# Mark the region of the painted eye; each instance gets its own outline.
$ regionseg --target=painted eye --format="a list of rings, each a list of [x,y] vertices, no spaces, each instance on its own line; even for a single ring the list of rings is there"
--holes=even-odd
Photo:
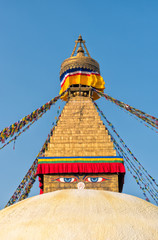
[[[74,178],[60,178],[56,179],[57,181],[65,183],[71,183],[76,181],[76,179]]]
[[[106,178],[100,177],[89,177],[85,179],[87,180],[85,181],[96,183],[97,182],[101,182],[106,180]]]

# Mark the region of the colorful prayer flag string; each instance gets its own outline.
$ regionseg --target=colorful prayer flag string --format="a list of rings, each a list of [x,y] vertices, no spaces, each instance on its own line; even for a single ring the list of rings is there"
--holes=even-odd
[[[42,106],[20,120],[16,122],[8,127],[4,128],[1,132],[0,130],[0,142],[5,143],[5,142],[8,138],[13,136],[13,135],[17,133],[24,127],[28,124],[32,122],[37,120],[42,113],[46,113],[56,101],[62,97],[69,89],[68,89],[60,95],[57,96]]]
[[[39,119],[39,118],[43,116],[44,112],[40,115],[33,121],[28,125],[27,126],[26,128],[25,128],[20,132],[13,138],[6,143],[1,147],[0,146],[0,150],[7,146],[9,144],[10,144],[13,140],[15,145],[15,140],[24,132],[29,129],[32,124],[33,126],[33,123]]]
[[[138,121],[143,124],[147,127],[151,129],[151,130],[156,132],[157,134],[158,132],[158,131],[146,122],[142,120],[139,118],[138,119],[135,115],[131,115],[133,114],[127,111],[123,108],[119,107],[120,109],[121,110],[125,112],[127,114],[133,117]]]
[[[114,143],[116,149],[119,154],[123,155],[124,159],[126,160],[125,162],[128,167],[127,168],[128,170],[133,176],[136,181],[137,185],[139,185],[140,189],[142,190],[146,200],[149,201],[148,197],[146,196],[146,192],[148,192],[155,202],[158,204],[158,189],[155,187],[158,187],[158,185],[156,182],[143,166],[142,166],[138,160],[124,142],[117,132],[115,128],[112,124],[113,123],[109,122],[104,114],[100,109],[96,103],[94,101],[94,104],[99,112],[100,112],[102,116],[106,121],[116,135],[121,144],[122,144],[123,148],[120,147],[120,146],[112,135],[111,133],[111,138]],[[123,149],[124,147],[125,151]],[[125,152],[126,150],[126,154]],[[129,158],[128,156],[129,154]]]
[[[149,184],[147,184],[145,183],[141,173],[140,172],[137,168],[135,168],[134,164],[132,162],[128,157],[126,154],[116,141],[110,133],[111,137],[111,138],[114,143],[115,148],[119,154],[119,155],[121,154],[124,158],[126,160],[125,163],[127,167],[128,171],[130,171],[130,174],[131,172],[137,184],[143,192],[144,197],[149,200],[146,201],[150,201],[147,197],[146,192],[147,191],[156,203],[157,204],[158,204],[157,197],[157,193],[152,190],[154,189],[149,188]]]
[[[141,164],[132,153],[131,151],[124,142],[122,138],[120,137],[115,128],[112,124],[113,123],[109,122],[104,114],[100,109],[96,103],[95,101],[94,104],[103,117],[107,122],[108,124],[112,129],[119,139],[122,144],[123,144],[124,148],[126,148],[126,149],[131,155],[134,160],[135,161],[136,161],[139,166],[140,167],[145,171],[149,178],[151,178],[151,179],[158,188],[158,185],[155,180],[156,179],[154,179],[149,175],[145,169]]]
[[[122,108],[127,111],[139,118],[145,122],[150,125],[154,128],[158,129],[158,118],[157,118],[142,111],[133,107],[118,100],[112,97],[111,97],[108,95],[93,88],[94,91],[101,96],[105,97],[105,98],[113,103],[114,103],[121,108]],[[150,126],[146,125],[144,125],[148,127]]]
[[[5,207],[7,207],[15,203],[16,202],[18,202],[21,198],[25,196],[25,198],[27,197],[29,193],[32,186],[36,179],[36,173],[38,162],[37,158],[36,158],[32,165],[25,176],[16,190],[8,202]]]
[[[43,155],[45,151],[46,149],[47,151],[47,147],[50,140],[50,138],[53,134],[53,132],[58,121],[60,117],[60,115],[59,114],[57,121],[56,120],[56,124],[51,130],[49,135],[48,133],[48,136],[44,144],[39,153],[34,161],[32,165],[23,179],[14,193],[8,202],[5,207],[7,207],[11,205],[28,197],[28,193],[29,194],[32,187],[35,181],[37,176],[36,177],[36,173],[38,162],[38,157]]]

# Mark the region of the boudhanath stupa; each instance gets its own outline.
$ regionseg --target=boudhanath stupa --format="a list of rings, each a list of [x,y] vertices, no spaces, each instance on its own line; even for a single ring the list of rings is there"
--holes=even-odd
[[[71,57],[67,59],[61,64],[60,77],[61,88],[60,92],[62,100],[66,102],[59,119],[50,138],[48,145],[42,155],[38,157],[37,174],[39,180],[40,192],[38,196],[32,197],[19,202],[0,211],[0,240],[5,240],[9,239],[16,240],[69,240],[80,240],[84,239],[91,240],[154,240],[158,240],[158,208],[154,205],[139,198],[126,194],[122,193],[124,181],[125,171],[124,160],[122,156],[117,155],[115,147],[107,128],[102,121],[94,103],[100,96],[95,89],[102,93],[105,88],[105,82],[101,76],[98,62],[91,57],[88,51],[84,41],[80,35],[75,44]]]

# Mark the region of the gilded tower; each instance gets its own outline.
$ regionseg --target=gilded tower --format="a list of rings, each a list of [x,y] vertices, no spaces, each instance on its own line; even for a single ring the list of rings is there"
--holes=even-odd
[[[113,143],[107,129],[101,120],[93,102],[100,97],[94,90],[96,89],[102,92],[104,91],[104,81],[100,74],[99,64],[91,57],[81,36],[79,36],[70,58],[67,59],[62,63],[60,73],[60,79],[61,87],[60,94],[65,94],[61,96],[66,103],[59,120],[48,145],[48,147],[43,156],[38,159],[38,166],[37,173],[39,177],[41,193],[49,192],[61,189],[79,188],[106,190],[118,192],[122,191],[125,170],[122,156],[116,156],[116,153]]]

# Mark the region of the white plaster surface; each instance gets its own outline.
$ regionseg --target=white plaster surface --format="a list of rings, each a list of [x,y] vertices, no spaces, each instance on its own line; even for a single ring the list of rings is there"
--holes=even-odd
[[[138,198],[125,194],[106,191],[94,190],[81,190],[73,189],[71,190],[65,190],[57,191],[33,197],[20,202],[12,206],[0,211],[0,240],[70,240],[140,240],[158,240],[158,207]]]

